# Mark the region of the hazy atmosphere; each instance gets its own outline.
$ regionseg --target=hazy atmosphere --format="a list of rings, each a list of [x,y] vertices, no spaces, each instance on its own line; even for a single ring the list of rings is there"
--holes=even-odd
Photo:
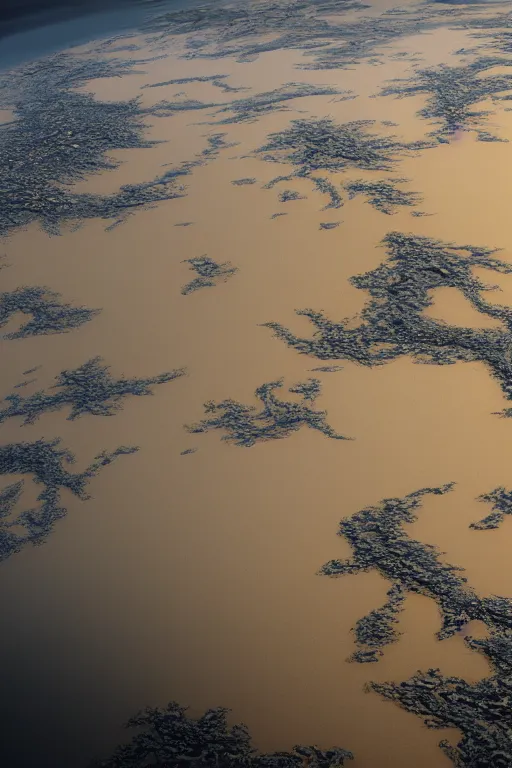
[[[512,764],[512,401],[512,14],[509,3],[372,0],[264,0],[227,3],[175,2],[19,5],[0,19],[0,441],[1,764],[13,768],[342,768],[511,768]]]

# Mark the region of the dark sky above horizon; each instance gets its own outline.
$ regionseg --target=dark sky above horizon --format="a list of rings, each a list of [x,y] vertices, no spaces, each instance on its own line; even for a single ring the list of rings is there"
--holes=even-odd
[[[6,69],[74,45],[83,44],[95,39],[136,28],[148,17],[163,11],[196,4],[197,0],[19,0],[10,0],[6,5],[2,3],[0,13],[0,69]]]

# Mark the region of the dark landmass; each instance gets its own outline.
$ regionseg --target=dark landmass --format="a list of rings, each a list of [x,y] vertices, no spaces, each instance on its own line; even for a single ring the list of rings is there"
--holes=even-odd
[[[343,370],[343,366],[320,366],[309,370],[313,372],[338,372],[342,370]]]
[[[512,65],[510,59],[493,57],[482,57],[468,64],[457,66],[442,65],[417,71],[413,77],[408,79],[398,78],[382,89],[381,95],[395,95],[401,98],[421,94],[427,94],[427,104],[417,113],[420,118],[434,121],[439,127],[428,134],[444,142],[458,130],[476,131],[478,140],[483,141],[503,141],[482,129],[485,120],[491,113],[487,110],[474,110],[477,104],[488,99],[512,98],[512,96],[498,96],[512,89],[512,74],[487,74],[488,70],[497,67],[504,67]]]
[[[279,400],[274,392],[283,386],[283,380],[266,383],[256,389],[255,396],[263,403],[263,409],[258,412],[255,406],[247,406],[230,399],[217,403],[211,400],[204,405],[205,412],[213,415],[200,422],[184,427],[191,433],[204,433],[208,431],[220,429],[226,432],[221,439],[233,443],[238,446],[250,447],[259,442],[287,437],[304,426],[320,431],[329,438],[344,440],[351,439],[337,433],[326,422],[327,412],[315,410],[306,403],[313,404],[320,393],[320,380],[311,378],[288,389],[289,392],[300,395],[302,399],[301,403]]]
[[[329,33],[329,25],[321,18],[322,14],[335,13],[368,7],[356,0],[317,0],[313,3],[309,0],[296,0],[292,2],[271,2],[254,5],[250,4],[234,4],[229,6],[217,3],[206,4],[198,8],[186,9],[162,14],[148,21],[143,27],[144,31],[165,40],[168,36],[185,35],[194,35],[193,41],[189,41],[189,57],[209,57],[213,58],[239,54],[244,58],[253,57],[260,49],[261,44],[258,39],[263,35],[267,35],[270,29],[272,33],[283,33],[284,38],[290,41],[293,37],[295,43],[304,41],[304,34],[309,30],[308,43],[315,32]],[[233,46],[221,47],[236,41],[243,41],[246,45]],[[212,46],[215,50],[207,51],[208,46]],[[277,39],[281,42],[281,34]]]
[[[288,175],[281,175],[272,179],[263,186],[262,189],[272,189],[279,183],[292,181],[296,179],[309,179],[313,184],[315,190],[328,196],[330,201],[320,210],[324,211],[330,209],[338,209],[342,207],[343,203],[342,197],[334,185],[327,179],[323,177],[313,176],[308,169],[300,168],[299,170]]]
[[[116,194],[107,196],[75,193],[61,187],[83,179],[90,174],[117,167],[117,163],[108,158],[107,152],[124,148],[149,148],[156,143],[144,139],[145,126],[142,119],[146,112],[136,99],[125,102],[97,102],[91,95],[77,92],[71,89],[84,85],[89,79],[120,76],[128,71],[135,71],[136,62],[111,60],[85,59],[67,54],[59,54],[4,74],[0,78],[0,107],[14,109],[15,121],[0,127],[0,172],[3,182],[0,192],[0,234],[5,235],[34,221],[39,221],[44,229],[51,234],[58,234],[63,222],[74,222],[95,217],[118,220],[134,208],[182,194],[175,188],[175,178],[171,175],[143,184],[125,186]]]
[[[289,111],[290,107],[287,102],[300,98],[345,93],[330,86],[315,86],[304,83],[288,83],[271,91],[258,93],[252,96],[225,102],[203,102],[196,99],[163,100],[154,105],[151,109],[151,114],[168,117],[185,111],[200,111],[208,109],[215,110],[211,114],[215,119],[201,123],[211,125],[225,125],[252,122],[269,113],[279,111]],[[208,81],[209,77],[191,78],[186,80]],[[347,96],[344,98],[354,98],[354,96]],[[224,117],[225,113],[233,113]]]
[[[136,452],[138,448],[121,446],[112,452],[101,452],[82,473],[72,473],[65,468],[65,464],[74,464],[76,459],[70,451],[60,448],[60,439],[44,440],[15,443],[0,446],[0,475],[32,475],[35,483],[45,487],[38,497],[39,507],[16,513],[15,508],[20,499],[24,484],[23,480],[11,484],[0,493],[0,561],[4,561],[28,544],[41,545],[51,532],[56,521],[64,517],[68,511],[61,504],[60,495],[62,490],[66,489],[79,499],[84,500],[90,498],[86,492],[87,485],[90,479],[119,456]]]
[[[257,150],[257,154],[265,161],[285,163],[290,163],[296,166],[305,174],[318,170],[344,171],[350,168],[357,168],[367,170],[390,170],[400,157],[431,146],[428,142],[404,143],[395,136],[385,136],[368,131],[377,123],[371,120],[362,120],[339,124],[330,118],[322,119],[300,119],[292,121],[290,127],[281,132],[270,134],[267,143]]]
[[[14,389],[23,388],[37,381],[37,378],[36,378],[28,380],[24,380],[15,385],[14,384]]]
[[[305,196],[294,190],[283,190],[278,196],[278,200],[283,203],[291,201],[294,201],[302,199],[306,199]]]
[[[377,121],[363,120],[339,124],[330,118],[317,119],[298,119],[291,122],[290,127],[280,132],[269,135],[267,143],[256,151],[255,155],[266,162],[289,163],[297,168],[292,174],[277,176],[264,185],[263,189],[271,189],[278,183],[292,181],[297,178],[310,180],[317,192],[328,196],[329,201],[321,210],[338,209],[343,205],[342,196],[334,184],[325,177],[313,175],[315,171],[342,172],[355,168],[366,171],[390,171],[402,156],[409,156],[416,151],[435,146],[428,142],[404,143],[395,136],[384,136],[370,131]],[[348,183],[345,187],[349,193],[349,199],[358,194],[366,194],[372,206],[385,213],[392,213],[397,205],[415,205],[421,199],[416,193],[400,190],[395,186],[408,180],[402,179],[391,179],[377,182],[360,180]]]
[[[331,86],[312,85],[307,83],[292,82],[286,83],[272,91],[264,92],[230,102],[217,111],[216,115],[232,111],[232,116],[216,121],[216,124],[223,124],[249,122],[253,122],[263,115],[277,111],[284,111],[289,109],[287,102],[299,98],[309,98],[315,96],[320,96],[344,94],[346,99],[354,98],[352,92],[343,91]]]
[[[347,540],[353,549],[353,557],[347,560],[331,560],[322,567],[320,574],[338,576],[376,570],[391,583],[392,587],[388,594],[388,600],[381,610],[373,611],[358,622],[354,630],[359,649],[351,659],[359,662],[378,661],[384,646],[395,641],[398,637],[393,626],[402,607],[403,597],[409,592],[421,594],[435,601],[440,610],[443,625],[436,636],[441,640],[452,636],[474,620],[481,621],[494,633],[512,632],[512,599],[495,596],[481,598],[466,583],[468,579],[457,574],[465,569],[441,562],[441,553],[436,547],[411,539],[403,525],[415,521],[423,498],[427,494],[442,495],[454,488],[452,483],[435,488],[427,488],[416,491],[403,498],[385,499],[376,506],[368,507],[340,522],[338,534]]]
[[[419,672],[406,682],[396,683],[371,683],[369,689],[398,704],[405,710],[423,718],[426,726],[431,729],[456,728],[462,732],[462,738],[455,747],[444,738],[438,745],[457,768],[508,768],[512,763],[512,723],[509,698],[512,693],[512,634],[493,634],[488,640],[465,639],[469,649],[481,651],[498,673],[475,683],[469,683],[460,678],[443,676],[439,669],[430,669],[425,673]]]
[[[244,86],[240,87],[234,87],[225,82],[229,75],[223,74],[216,74],[212,75],[189,77],[173,79],[152,84],[145,84],[141,89],[163,87],[171,85],[179,85],[199,82],[204,83],[208,82],[215,87],[219,88],[224,92],[238,92],[246,90],[250,90],[250,88]]]
[[[4,408],[0,408],[0,424],[10,418],[21,417],[24,424],[32,424],[43,414],[60,410],[67,407],[71,409],[67,420],[74,420],[86,414],[108,416],[112,415],[121,410],[124,398],[128,396],[143,396],[153,394],[152,387],[158,384],[165,383],[185,375],[184,369],[167,372],[154,377],[144,379],[123,377],[116,379],[109,374],[109,366],[105,365],[99,356],[88,361],[76,369],[62,371],[56,379],[51,391],[40,390],[31,395],[24,397],[16,393],[8,395],[3,401],[9,404]]]
[[[367,197],[367,202],[378,211],[390,215],[395,214],[397,208],[403,206],[413,206],[423,201],[418,193],[401,190],[397,185],[409,182],[409,179],[399,178],[401,179],[391,179],[379,181],[372,181],[356,180],[345,184],[345,188],[348,193],[349,199],[352,199],[358,195],[363,195]]]
[[[199,276],[184,286],[181,292],[183,295],[187,295],[195,291],[205,287],[213,287],[217,285],[217,281],[225,281],[237,272],[238,268],[234,267],[228,262],[220,264],[205,256],[188,259],[183,262],[191,264],[191,269],[195,271]]]
[[[227,57],[236,57],[239,62],[252,61],[262,53],[280,50],[301,50],[307,59],[298,67],[305,69],[343,69],[371,59],[397,39],[458,21],[460,12],[457,8],[443,9],[426,5],[414,13],[404,13],[394,9],[381,15],[376,23],[375,18],[363,17],[349,21],[341,15],[339,21],[332,17],[347,11],[362,10],[369,6],[354,0],[327,0],[284,2],[272,0],[262,3],[225,6],[218,4],[212,4],[197,8],[163,14],[149,21],[143,28],[156,41],[164,41],[171,35],[187,35],[185,58],[221,59]]]
[[[58,54],[0,75],[0,108],[12,108],[16,117],[13,122],[0,125],[0,173],[3,182],[0,191],[0,237],[37,220],[49,234],[59,234],[64,223],[78,224],[90,218],[111,219],[115,227],[136,210],[150,207],[157,202],[183,196],[186,192],[180,181],[195,168],[216,157],[221,149],[228,146],[220,133],[207,137],[208,147],[193,159],[170,169],[151,181],[123,186],[117,193],[105,196],[86,193],[76,193],[64,188],[97,172],[116,168],[119,164],[108,156],[113,150],[133,148],[152,148],[157,142],[145,139],[145,118],[167,114],[161,103],[149,108],[142,107],[139,99],[115,102],[96,101],[92,95],[73,90],[92,79],[119,76],[140,71],[136,67],[151,60],[128,60],[79,57],[69,54]]]
[[[148,708],[129,720],[125,727],[139,731],[129,743],[118,747],[109,759],[102,761],[94,761],[90,768],[142,768],[151,764],[173,768],[182,768],[186,765],[194,768],[273,768],[343,768],[345,761],[354,759],[352,753],[337,746],[325,751],[317,747],[295,746],[290,752],[260,753],[253,747],[247,726],[240,724],[229,727],[227,720],[229,710],[221,707],[210,709],[197,719],[193,719],[187,715],[187,709],[171,701],[165,708]]]
[[[60,333],[75,329],[92,319],[101,310],[82,307],[74,307],[61,301],[60,295],[44,287],[21,287],[9,292],[0,293],[0,328],[6,325],[11,317],[19,313],[31,316],[30,320],[26,322],[16,331],[4,335],[3,338],[10,339],[20,339],[38,335]]]
[[[512,514],[512,492],[508,491],[503,487],[499,487],[486,494],[482,494],[479,498],[479,501],[490,503],[493,505],[491,513],[479,521],[471,524],[470,527],[477,530],[486,530],[499,528],[506,516]]]
[[[319,228],[322,230],[331,230],[337,228],[340,224],[342,222],[324,222],[320,223]]]
[[[309,175],[310,180],[314,183],[316,190],[323,194],[327,195],[330,199],[330,202],[325,205],[322,209],[324,211],[330,209],[338,209],[342,207],[343,203],[341,196],[336,188],[329,180],[322,177],[314,176]]]
[[[360,324],[355,327],[351,318],[333,322],[321,312],[311,309],[297,310],[297,314],[307,316],[315,328],[314,338],[300,338],[278,323],[272,322],[264,324],[279,338],[302,354],[312,355],[322,360],[349,360],[367,366],[384,364],[401,356],[411,356],[416,362],[443,365],[464,361],[476,361],[484,363],[492,375],[499,383],[506,398],[512,400],[512,308],[486,302],[480,293],[497,288],[485,284],[472,274],[473,267],[482,267],[504,274],[512,274],[512,264],[494,258],[495,250],[467,245],[459,246],[427,238],[393,232],[384,237],[383,244],[388,250],[388,260],[372,271],[351,278],[352,285],[369,293],[370,298],[360,316]],[[422,313],[433,304],[433,290],[443,287],[457,288],[476,310],[503,323],[505,329],[476,329],[449,325],[427,317]],[[512,409],[506,409],[502,415],[512,416]]]
[[[453,483],[435,488],[424,488],[402,498],[386,499],[341,521],[338,533],[352,545],[353,557],[346,560],[331,560],[319,572],[333,577],[376,570],[391,583],[386,603],[358,621],[354,629],[358,649],[349,660],[361,663],[378,661],[383,647],[398,640],[396,624],[405,596],[410,592],[424,595],[435,601],[440,609],[443,624],[436,636],[441,640],[461,631],[471,621],[482,621],[490,632],[483,640],[466,636],[463,640],[469,649],[482,653],[490,665],[494,674],[475,683],[469,683],[460,678],[443,676],[439,669],[430,669],[425,673],[419,672],[405,683],[372,683],[367,687],[424,719],[427,728],[458,728],[463,737],[455,747],[446,740],[440,741],[440,747],[457,768],[509,767],[512,763],[512,715],[509,704],[512,693],[512,599],[498,596],[481,597],[467,585],[467,579],[459,574],[463,569],[442,562],[437,548],[410,538],[404,526],[415,521],[424,496],[428,494],[440,495],[450,491]],[[494,504],[493,513],[474,527],[496,527],[511,509],[510,494],[499,488],[479,498]]]

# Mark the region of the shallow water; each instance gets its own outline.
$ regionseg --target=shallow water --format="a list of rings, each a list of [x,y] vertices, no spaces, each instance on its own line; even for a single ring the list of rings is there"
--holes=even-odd
[[[408,535],[439,546],[447,562],[463,566],[477,593],[512,595],[510,519],[497,531],[478,532],[467,527],[486,513],[475,497],[509,481],[512,423],[493,414],[507,406],[500,387],[481,363],[420,366],[407,357],[374,369],[343,361],[340,373],[310,373],[325,363],[287,347],[260,324],[277,320],[300,335],[311,336],[311,324],[293,312],[300,307],[322,308],[334,321],[360,312],[368,296],[348,282],[351,276],[376,268],[386,257],[378,242],[391,230],[503,249],[498,258],[512,263],[509,204],[512,143],[477,143],[472,135],[400,160],[393,175],[410,179],[406,187],[424,197],[418,208],[434,215],[415,219],[408,207],[389,217],[356,196],[338,210],[320,210],[327,201],[305,178],[262,190],[271,178],[291,172],[291,165],[267,163],[251,154],[273,133],[285,129],[294,117],[330,116],[339,122],[363,119],[392,120],[399,126],[381,129],[410,141],[422,139],[430,126],[415,116],[425,99],[370,98],[387,79],[411,75],[411,62],[391,57],[399,51],[419,52],[423,66],[461,60],[451,52],[469,43],[465,32],[444,29],[392,42],[379,67],[365,62],[350,70],[299,70],[301,51],[275,51],[248,63],[181,59],[182,41],[169,40],[169,57],[146,65],[146,74],[88,82],[82,89],[105,101],[139,96],[146,107],[185,90],[188,98],[221,103],[297,81],[355,90],[358,99],[335,102],[332,95],[293,99],[289,111],[270,113],[251,123],[208,125],[213,109],[148,119],[148,137],[166,142],[151,148],[113,152],[121,166],[74,184],[75,191],[111,194],[122,186],[154,179],[165,163],[187,162],[206,147],[206,134],[225,131],[227,142],[239,142],[184,178],[187,195],[138,212],[109,233],[98,219],[52,238],[34,224],[11,235],[2,246],[9,267],[1,272],[3,292],[24,284],[49,286],[69,303],[103,309],[91,322],[69,333],[0,341],[0,392],[9,394],[26,369],[42,364],[23,394],[50,387],[58,374],[100,354],[116,375],[147,376],[186,366],[188,376],[154,387],[153,397],[128,397],[117,415],[66,421],[66,410],[46,414],[26,427],[16,418],[1,424],[3,443],[59,436],[77,454],[79,471],[101,450],[124,444],[141,446],[137,454],[122,458],[90,482],[91,501],[83,502],[64,492],[68,512],[42,548],[27,548],[2,564],[0,657],[4,662],[0,708],[7,733],[3,746],[9,766],[82,766],[95,754],[106,755],[124,735],[120,725],[140,708],[177,699],[197,713],[216,705],[231,707],[233,722],[245,721],[261,750],[289,749],[296,743],[343,746],[355,752],[354,768],[435,768],[452,764],[436,746],[442,737],[457,742],[457,732],[427,730],[420,719],[362,690],[367,681],[403,680],[431,666],[473,682],[491,673],[484,657],[466,649],[460,634],[441,643],[434,637],[441,625],[436,605],[423,596],[409,595],[399,623],[400,641],[386,648],[380,664],[345,664],[355,645],[351,628],[360,617],[383,604],[388,585],[376,572],[330,580],[315,574],[327,559],[350,556],[350,547],[336,535],[338,520],[380,500],[455,480],[455,492],[426,501]],[[182,426],[202,419],[204,402],[229,398],[257,406],[254,391],[260,384],[284,377],[286,387],[316,375],[323,388],[315,408],[328,411],[327,423],[354,441],[334,441],[305,426],[287,439],[264,442],[247,449],[221,441],[221,433],[190,435]],[[455,288],[440,288],[426,314],[435,319],[468,328],[503,326],[475,311]],[[182,296],[181,288],[196,276],[183,261],[206,254],[217,262],[229,261],[240,271],[214,287]],[[227,74],[229,84],[253,89],[232,95],[204,82],[140,90],[144,84],[214,73]],[[512,276],[477,271],[484,282],[499,283],[501,291],[484,294],[488,302],[512,304]],[[324,175],[337,186],[350,180],[391,176],[354,170]],[[512,138],[512,117],[501,109],[491,119],[502,137]],[[281,204],[277,194],[286,186],[304,194],[304,199]],[[35,503],[36,489],[28,484],[23,507]],[[232,180],[255,177],[258,183],[237,187]],[[339,222],[337,229],[320,231],[320,222]],[[8,333],[20,325],[16,316],[3,330]]]

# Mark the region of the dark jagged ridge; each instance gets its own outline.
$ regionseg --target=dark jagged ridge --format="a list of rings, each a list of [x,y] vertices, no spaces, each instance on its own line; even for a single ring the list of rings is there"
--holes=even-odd
[[[205,256],[184,260],[184,263],[190,263],[192,270],[199,274],[199,277],[194,279],[183,287],[181,293],[187,295],[195,291],[205,287],[213,287],[218,283],[214,282],[219,279],[226,280],[237,272],[238,268],[232,266],[228,261],[220,264]]]
[[[183,196],[184,189],[179,182],[196,166],[216,155],[212,152],[204,152],[195,159],[167,171],[152,181],[122,186],[117,193],[105,196],[87,193],[78,193],[64,187],[100,171],[115,168],[119,165],[107,156],[116,149],[149,148],[159,143],[145,139],[145,116],[159,114],[158,104],[150,108],[142,107],[138,99],[121,102],[103,102],[73,89],[94,78],[120,76],[127,72],[133,72],[137,61],[83,59],[69,54],[59,54],[0,76],[0,107],[14,109],[16,120],[0,127],[0,173],[2,180],[0,191],[0,236],[36,221],[50,234],[59,234],[62,224],[94,218],[114,219],[114,225],[121,222],[136,209],[148,207],[159,201]]]
[[[367,196],[367,202],[380,212],[390,215],[396,213],[396,208],[402,206],[413,206],[423,201],[419,194],[414,192],[401,190],[396,185],[411,181],[409,179],[401,178],[399,179],[391,179],[372,182],[373,181],[355,180],[344,185],[350,200],[359,194]]]
[[[96,457],[89,467],[80,473],[69,472],[64,465],[75,463],[75,457],[69,450],[59,448],[60,439],[40,440],[33,442],[23,442],[0,446],[0,475],[33,475],[34,482],[45,487],[38,497],[39,506],[19,513],[13,517],[14,508],[20,498],[24,481],[16,482],[0,492],[0,561],[5,560],[22,549],[26,544],[41,545],[51,532],[56,521],[66,515],[67,509],[60,505],[60,493],[65,488],[81,500],[90,498],[86,492],[88,482],[105,466],[109,464],[119,456],[136,452],[136,447],[121,446],[111,453],[103,452]]]
[[[296,314],[308,316],[317,331],[312,339],[299,338],[278,323],[265,323],[279,338],[302,353],[315,356],[321,360],[343,359],[369,366],[383,364],[404,355],[413,357],[419,363],[450,364],[460,361],[484,363],[499,383],[506,398],[512,400],[512,308],[486,303],[480,292],[496,288],[485,284],[472,275],[472,267],[483,267],[504,274],[512,274],[512,265],[494,258],[494,250],[466,245],[457,246],[426,238],[391,231],[383,240],[389,254],[388,260],[373,271],[351,278],[350,282],[356,287],[369,293],[370,298],[360,316],[361,323],[355,328],[348,318],[334,324],[320,312],[311,309],[299,310]],[[487,316],[501,321],[506,329],[477,329],[453,326],[430,319],[422,314],[433,302],[432,291],[442,287],[457,288],[476,310]],[[512,413],[510,409],[503,412],[506,417]]]
[[[210,709],[197,719],[193,719],[187,715],[187,708],[171,701],[165,708],[147,708],[127,722],[126,728],[134,728],[139,731],[128,744],[120,745],[107,760],[93,762],[92,768],[142,768],[149,765],[148,759],[166,768],[181,768],[185,765],[196,768],[293,768],[343,768],[345,761],[353,759],[352,753],[337,746],[324,751],[316,747],[295,746],[291,752],[281,752],[266,754],[258,753],[251,743],[251,738],[247,726],[241,723],[230,727],[226,719],[230,710],[221,707]]]
[[[5,335],[4,338],[11,339],[18,339],[45,334],[62,333],[79,327],[93,318],[101,310],[82,307],[74,307],[61,301],[60,295],[44,287],[21,287],[9,292],[0,293],[0,328],[6,325],[11,317],[18,313],[32,316],[32,319],[23,324],[18,330]]]
[[[253,184],[257,182],[256,178],[252,177],[244,177],[246,178],[241,178],[233,180],[232,181],[231,183],[236,186],[252,185]]]
[[[447,484],[441,487],[420,489],[402,498],[385,499],[376,506],[367,507],[354,515],[341,521],[338,534],[347,540],[353,549],[353,558],[346,560],[331,560],[322,567],[320,574],[338,576],[375,570],[392,583],[392,588],[388,594],[389,599],[382,609],[373,611],[355,626],[356,641],[360,649],[352,658],[359,662],[376,661],[382,654],[381,648],[397,639],[393,625],[402,606],[403,597],[409,592],[425,595],[437,603],[442,617],[442,627],[436,636],[441,640],[452,636],[474,620],[483,621],[494,633],[512,632],[512,600],[495,596],[480,598],[466,583],[467,579],[457,573],[465,569],[441,562],[437,547],[411,539],[403,529],[404,523],[413,523],[417,518],[416,514],[426,494],[442,495],[451,490],[454,484]]]
[[[361,120],[338,124],[331,117],[321,119],[303,119],[293,120],[289,128],[269,135],[267,143],[257,150],[257,154],[264,160],[273,162],[290,163],[299,167],[304,174],[317,170],[342,171],[352,167],[368,170],[390,170],[400,156],[408,155],[413,151],[432,146],[432,143],[422,142],[403,143],[394,136],[384,136],[374,133],[370,133],[368,129],[376,124],[373,120]]]
[[[344,440],[351,439],[337,433],[326,422],[327,411],[317,411],[307,405],[308,402],[313,404],[320,393],[320,380],[311,378],[288,389],[289,392],[300,395],[302,399],[301,403],[279,400],[274,392],[283,386],[283,380],[266,383],[256,389],[255,396],[263,403],[263,409],[258,412],[255,406],[247,406],[230,399],[217,403],[211,400],[203,405],[207,414],[216,414],[200,422],[185,427],[190,433],[203,433],[211,430],[220,429],[228,433],[221,438],[244,447],[251,447],[258,442],[288,437],[304,425],[321,432],[329,438]]]
[[[483,74],[494,67],[511,65],[511,61],[505,58],[483,57],[468,64],[457,66],[444,65],[420,70],[411,78],[391,80],[390,85],[383,88],[380,95],[395,95],[401,98],[421,94],[427,94],[427,103],[417,114],[422,118],[434,121],[440,126],[428,135],[444,141],[457,130],[477,131],[479,141],[500,140],[481,128],[490,111],[472,109],[475,105],[485,99],[494,98],[499,94],[512,89],[512,74]]]
[[[32,424],[43,414],[67,407],[71,408],[68,419],[73,421],[85,414],[109,416],[121,410],[123,399],[128,396],[153,395],[152,386],[173,380],[186,374],[183,369],[166,372],[154,377],[142,379],[122,377],[118,379],[112,378],[109,372],[109,366],[105,365],[100,357],[95,357],[74,370],[64,370],[58,376],[52,388],[56,392],[47,392],[40,390],[31,395],[24,397],[16,393],[11,394],[4,399],[8,406],[0,410],[0,424],[10,418],[20,417],[24,419],[23,424]]]

